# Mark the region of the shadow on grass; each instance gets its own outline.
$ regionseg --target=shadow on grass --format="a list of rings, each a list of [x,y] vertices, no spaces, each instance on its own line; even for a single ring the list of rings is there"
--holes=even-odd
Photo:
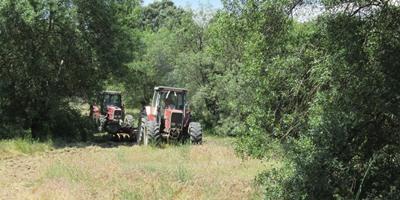
[[[10,139],[0,140],[0,160],[7,158],[12,158],[16,156],[25,155],[33,155],[37,153],[47,152],[49,151],[67,149],[81,149],[93,147],[106,148],[132,147],[139,146],[136,142],[131,139],[126,138],[122,140],[114,138],[110,135],[106,133],[98,133],[94,134],[89,134],[85,141],[67,141],[62,138],[55,138],[44,141],[35,140],[28,136]],[[167,149],[174,146],[191,146],[190,142],[164,141],[158,146],[153,146],[154,148],[159,149]],[[213,143],[213,141],[218,139],[212,136],[203,142],[203,144],[208,142]]]
[[[85,142],[66,142],[62,140],[57,140],[53,141],[53,147],[57,149],[66,148],[83,148],[90,147],[94,146],[104,148],[116,148],[122,146],[131,147],[137,145],[135,141],[133,141],[133,139],[126,137],[128,136],[118,138],[114,136],[104,133],[98,133],[89,137],[87,141]]]
[[[28,156],[33,155],[39,153],[47,152],[55,150],[70,149],[68,148],[82,149],[90,147],[110,148],[127,147],[132,147],[138,145],[133,141],[116,141],[111,139],[113,138],[106,134],[97,134],[88,138],[86,142],[81,141],[73,142],[69,142],[62,139],[55,139],[43,141],[35,140],[30,137],[24,137],[9,139],[0,140],[0,161],[4,159],[8,159],[23,155]]]

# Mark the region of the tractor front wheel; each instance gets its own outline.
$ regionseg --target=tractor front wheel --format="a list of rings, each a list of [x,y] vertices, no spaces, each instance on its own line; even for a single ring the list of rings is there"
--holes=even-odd
[[[146,132],[144,142],[146,146],[146,140],[147,140],[149,144],[157,146],[159,146],[161,142],[161,134],[159,130],[159,125],[154,121],[147,121],[146,126]]]
[[[189,130],[190,139],[192,144],[202,144],[202,131],[201,124],[197,122],[191,122],[189,125]]]

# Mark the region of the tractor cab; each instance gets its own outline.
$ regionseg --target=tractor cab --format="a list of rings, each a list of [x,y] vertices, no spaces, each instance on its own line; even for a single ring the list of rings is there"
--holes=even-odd
[[[172,119],[172,114],[175,120],[173,123],[177,125],[182,123],[182,121],[186,112],[185,106],[186,102],[186,98],[187,90],[182,88],[178,88],[166,87],[161,86],[159,87],[155,87],[152,102],[150,109],[151,109],[154,117],[159,124],[165,124],[161,122],[166,120],[164,119]]]
[[[156,87],[154,91],[152,103],[152,107],[163,109],[167,108],[171,109],[180,110],[184,110],[185,108],[186,95],[187,91],[186,89],[177,88],[161,87]]]
[[[110,107],[114,107],[123,110],[123,107],[121,93],[116,91],[104,91],[100,93],[98,102],[100,102],[100,109],[102,114],[107,114],[107,109]]]

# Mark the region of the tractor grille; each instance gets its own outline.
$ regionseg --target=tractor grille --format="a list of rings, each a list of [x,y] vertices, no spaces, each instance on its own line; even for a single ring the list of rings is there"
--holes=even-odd
[[[122,117],[122,111],[120,110],[115,110],[114,113],[114,118],[117,119],[121,119]]]
[[[171,120],[171,124],[175,126],[181,126],[183,118],[183,114],[181,113],[172,113]]]

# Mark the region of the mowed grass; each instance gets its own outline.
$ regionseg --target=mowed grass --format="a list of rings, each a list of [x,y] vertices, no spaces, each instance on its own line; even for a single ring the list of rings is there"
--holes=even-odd
[[[107,148],[96,146],[90,146],[82,148],[68,148],[28,157],[21,157],[16,161],[11,159],[0,161],[0,191],[0,199],[10,199],[14,198],[21,199],[261,199],[260,189],[254,183],[254,177],[266,168],[266,164],[258,160],[247,159],[243,160],[237,157],[234,152],[232,146],[233,138],[206,137],[203,145],[194,146],[190,145],[166,145],[161,148],[157,148],[141,146],[120,146]],[[9,170],[2,170],[1,166]],[[31,168],[28,172],[24,168]]]

